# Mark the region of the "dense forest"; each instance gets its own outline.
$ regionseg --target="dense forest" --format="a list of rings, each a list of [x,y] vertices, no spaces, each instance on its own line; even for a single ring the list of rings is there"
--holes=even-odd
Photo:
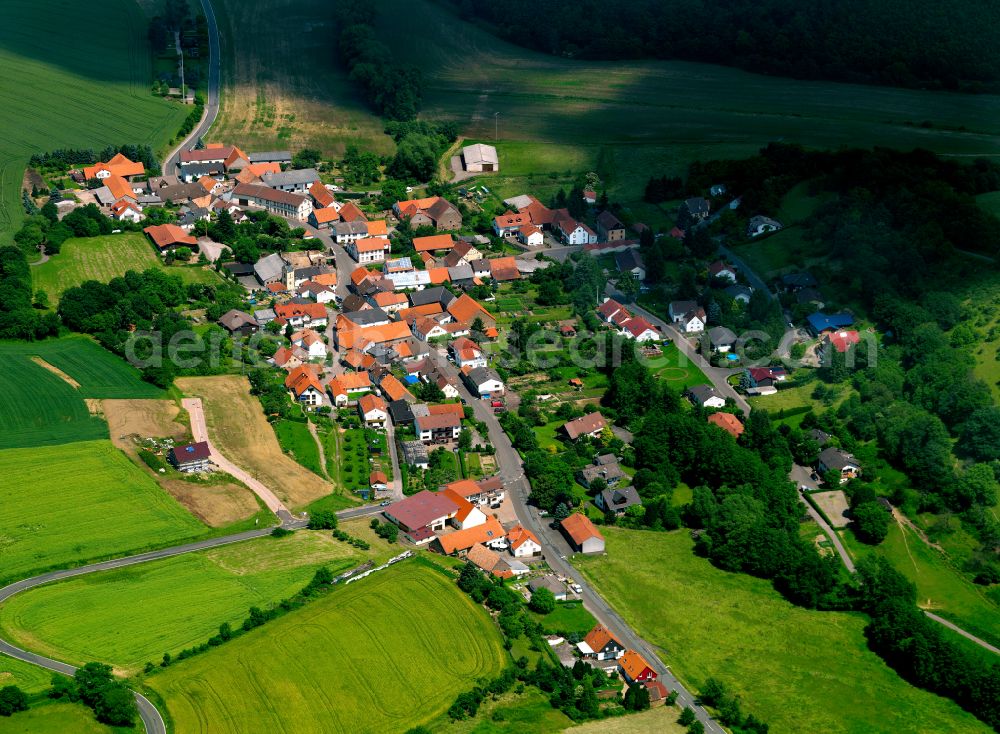
[[[930,0],[842,0],[806,4],[785,0],[706,0],[699,2],[664,0],[450,0],[463,18],[485,21],[500,35],[513,43],[557,55],[594,59],[662,58],[717,63],[773,75],[933,89],[994,90],[1000,80],[1000,59],[993,51],[998,41],[1000,8],[989,0],[968,0],[962,3],[941,3]]]

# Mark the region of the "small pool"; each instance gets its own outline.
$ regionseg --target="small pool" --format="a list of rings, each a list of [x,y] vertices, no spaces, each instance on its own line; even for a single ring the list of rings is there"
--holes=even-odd
[[[739,361],[740,357],[738,355],[734,354],[727,354],[726,359],[729,361],[734,362]]]

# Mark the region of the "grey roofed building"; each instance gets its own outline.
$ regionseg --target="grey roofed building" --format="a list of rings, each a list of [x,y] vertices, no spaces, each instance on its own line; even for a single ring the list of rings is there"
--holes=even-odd
[[[411,405],[411,412],[415,418],[420,417],[426,417],[430,415],[429,406],[425,403],[416,403]]]
[[[743,285],[735,284],[725,288],[724,292],[733,299],[748,303],[753,291],[750,287]]]
[[[545,576],[529,581],[528,586],[529,590],[533,593],[540,589],[545,588],[552,592],[557,601],[566,599],[568,592],[567,588],[553,573]]]
[[[595,499],[595,503],[604,510],[619,513],[624,512],[628,507],[643,504],[634,486],[628,486],[620,488],[611,488],[603,490]]]
[[[722,326],[718,326],[708,330],[707,334],[712,348],[716,349],[721,347],[728,348],[732,347],[736,342],[737,338],[734,332],[727,328]]]
[[[283,259],[276,253],[272,253],[262,258],[254,265],[254,273],[260,283],[265,285],[271,282],[275,282],[281,279],[284,273],[285,263]]]
[[[601,466],[612,464],[618,464],[619,462],[618,457],[611,453],[597,455],[593,463],[596,465]]]
[[[138,204],[141,206],[157,206],[163,203],[158,194],[146,194],[138,196]]]
[[[473,279],[474,275],[471,265],[463,262],[462,264],[448,268],[449,279],[453,282],[459,282]]]
[[[352,322],[361,327],[369,326],[390,321],[390,317],[381,308],[376,307],[353,312],[343,312],[343,315]]]
[[[275,320],[277,316],[276,312],[272,308],[267,308],[253,311],[253,315],[258,324],[263,325]]]
[[[401,399],[390,402],[388,406],[388,411],[394,425],[408,425],[413,424],[415,417],[409,403],[405,400]]]
[[[724,399],[722,395],[711,385],[702,384],[692,386],[687,390],[688,394],[694,398],[700,405],[704,405],[709,399],[716,398]]]
[[[709,213],[710,207],[708,200],[703,197],[694,197],[687,199],[684,203],[684,205],[690,215],[704,217]]]
[[[156,191],[163,202],[183,202],[209,195],[201,184],[195,183],[183,183],[180,184],[164,186]]]
[[[795,295],[797,303],[802,304],[814,304],[821,309],[825,304],[822,294],[819,290],[813,287],[805,287],[798,290]]]
[[[789,290],[797,290],[803,288],[816,287],[818,284],[815,278],[809,273],[805,271],[796,272],[784,275],[781,278],[782,285]]]
[[[594,481],[598,479],[603,479],[608,487],[615,487],[626,475],[617,462],[600,465],[589,465],[580,470],[577,477],[583,486],[589,488]]]
[[[631,248],[624,251],[615,253],[614,257],[616,265],[619,271],[623,272],[633,270],[637,268],[644,270],[645,268],[642,256],[638,249]]]
[[[402,441],[401,446],[404,463],[421,467],[427,467],[429,464],[429,456],[425,445],[419,441]]]
[[[93,190],[93,195],[100,204],[106,206],[112,204],[117,200],[107,186],[102,186]]]
[[[361,220],[347,222],[337,222],[333,228],[336,235],[341,237],[350,236],[362,236],[367,235],[368,229],[368,222]]]
[[[248,264],[235,262],[229,262],[231,263],[226,263],[221,266],[235,277],[250,275],[254,274],[254,267],[252,264]]]
[[[341,305],[343,313],[355,313],[366,309],[370,307],[369,302],[362,296],[355,294],[349,294],[343,301]]]
[[[841,471],[847,467],[858,466],[858,461],[852,454],[836,447],[826,447],[818,456],[818,461],[822,466],[835,471]]]
[[[832,439],[831,435],[819,429],[813,429],[807,432],[807,436],[816,442],[821,447],[828,443]]]
[[[444,310],[455,300],[455,296],[443,287],[437,286],[418,291],[410,294],[410,299],[411,305],[415,307],[435,303],[439,303]]]
[[[503,203],[508,207],[519,211],[524,208],[530,206],[533,202],[532,196],[525,194],[520,195],[505,199]]]
[[[258,323],[253,317],[246,313],[237,309],[232,309],[219,318],[219,322],[225,329],[231,333],[238,331],[245,333],[251,333],[257,331],[258,327]]]
[[[183,166],[183,175],[186,177],[190,176],[196,179],[205,175],[214,176],[223,173],[224,167],[222,163],[194,163]]]
[[[269,163],[273,162],[280,163],[290,163],[292,159],[292,154],[288,151],[264,151],[266,152],[251,153],[247,155],[251,163]]]
[[[318,265],[314,266],[311,266],[294,269],[294,275],[296,279],[310,280],[314,277],[318,275],[328,274],[336,272],[336,268],[325,265]]]
[[[270,187],[286,191],[305,190],[313,183],[320,180],[318,172],[314,169],[295,169],[274,174],[265,174],[262,178],[263,183]]]
[[[503,384],[503,380],[495,370],[489,367],[475,367],[468,372],[468,377],[474,385],[479,386],[489,381],[494,380]]]

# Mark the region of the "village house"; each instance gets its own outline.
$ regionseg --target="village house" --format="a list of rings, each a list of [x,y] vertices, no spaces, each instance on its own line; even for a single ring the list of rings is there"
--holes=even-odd
[[[456,505],[457,510],[453,517],[450,518],[449,523],[457,529],[462,530],[480,526],[486,523],[488,519],[486,514],[475,505],[469,502],[457,494],[447,489],[444,489],[439,491]]]
[[[622,273],[631,272],[640,282],[645,280],[646,272],[644,262],[641,254],[639,250],[634,248],[630,248],[619,252],[615,252],[614,256],[617,269]]]
[[[836,447],[827,447],[821,451],[817,459],[817,470],[822,476],[829,472],[836,472],[839,476],[839,483],[843,484],[860,476],[862,472],[860,464],[852,454]]]
[[[437,196],[422,199],[399,201],[394,204],[393,209],[396,216],[401,219],[407,218],[414,229],[422,225],[430,225],[439,230],[453,230],[460,229],[462,225],[462,218],[461,214],[455,205],[441,197]]]
[[[625,654],[626,648],[611,632],[608,628],[603,625],[598,624],[589,632],[581,642],[577,643],[577,647],[583,657],[599,660],[617,660]]]
[[[275,305],[274,309],[277,319],[289,324],[294,328],[305,326],[310,326],[314,328],[321,328],[326,326],[328,322],[328,312],[324,304],[312,303],[301,304],[291,303]]]
[[[500,505],[504,498],[505,492],[502,481],[498,475],[481,479],[477,481],[466,479],[460,480],[447,484],[444,488],[455,492],[470,502],[483,506],[487,505],[495,507]]]
[[[424,490],[418,493],[392,504],[385,509],[383,514],[391,522],[397,526],[412,539],[415,532],[424,529],[433,532],[443,530],[448,522],[458,511],[458,507],[444,494]],[[432,535],[423,542],[434,539]]]
[[[373,492],[386,491],[388,488],[388,478],[386,474],[379,470],[373,470],[369,476],[369,487]]]
[[[658,676],[656,672],[644,658],[637,652],[633,650],[627,650],[619,660],[619,668],[624,679],[630,684],[638,682],[654,681]]]
[[[259,326],[256,320],[248,314],[242,311],[236,309],[232,309],[219,318],[219,324],[232,335],[248,336],[259,331]]]
[[[328,229],[332,227],[336,230],[343,224],[339,222],[339,213],[333,208],[316,208],[314,207],[308,218],[308,223],[319,229]],[[342,242],[338,233],[336,240],[339,244]],[[344,242],[348,241],[345,238]],[[365,236],[363,234],[358,236]]]
[[[603,431],[608,425],[606,419],[598,412],[593,412],[578,418],[569,421],[561,427],[564,432],[571,441],[575,441],[585,435],[594,438],[599,438]]]
[[[307,354],[309,359],[324,359],[327,354],[327,348],[322,336],[312,329],[306,328],[292,334],[290,340],[292,344],[303,349]]]
[[[586,515],[578,512],[570,515],[560,523],[560,529],[567,538],[574,551],[587,554],[605,552],[605,538]]]
[[[611,456],[609,460],[587,465],[578,471],[576,477],[582,486],[590,490],[593,481],[601,479],[609,489],[615,487],[627,476],[618,462],[616,457]]]
[[[820,349],[820,359],[826,359],[831,354],[830,350],[840,353],[845,353],[854,345],[860,343],[860,333],[855,330],[841,330],[834,332],[828,332],[824,334],[824,339]]]
[[[294,218],[305,222],[313,210],[312,201],[307,197],[297,194],[279,190],[256,184],[246,184],[240,183],[233,189],[232,196],[242,206],[256,206],[264,209],[269,212],[280,216]]]
[[[739,284],[735,284],[725,288],[723,292],[735,301],[739,302],[743,304],[748,304],[754,290],[748,286]]]
[[[460,337],[449,344],[449,353],[457,366],[461,369],[467,367],[471,368],[478,367],[487,367],[487,361],[486,356],[476,343],[465,337]]]
[[[531,558],[540,554],[542,549],[538,538],[529,530],[519,524],[512,527],[508,532],[508,550],[515,558]]]
[[[726,327],[719,326],[708,330],[707,335],[710,351],[717,353],[727,353],[732,349],[737,340],[735,333]]]
[[[414,420],[414,425],[418,439],[424,444],[442,444],[457,440],[461,429],[461,421],[456,416],[449,414],[438,415],[416,416]]]
[[[496,371],[488,367],[476,367],[462,372],[463,378],[470,391],[482,398],[503,396],[505,389],[504,383]]]
[[[746,388],[766,388],[775,386],[777,383],[786,380],[787,376],[787,372],[785,368],[781,366],[773,366],[769,367],[753,367],[745,369],[742,382]]]
[[[632,506],[641,506],[642,502],[634,486],[604,489],[595,496],[595,505],[604,512],[611,512],[618,516],[624,515],[626,510]]]
[[[669,304],[669,314],[671,321],[679,327],[684,333],[701,333],[705,328],[707,320],[704,309],[694,301],[674,301]]]
[[[358,400],[358,411],[364,424],[368,428],[376,428],[380,429],[385,428],[388,417],[387,406],[385,402],[381,397],[369,393],[361,396]]]
[[[575,220],[566,209],[558,209],[553,214],[552,227],[566,245],[584,245],[598,242],[597,234],[586,225]]]
[[[287,371],[291,371],[303,364],[303,359],[307,357],[300,349],[294,347],[290,349],[283,346],[278,348],[273,357],[268,361],[272,363],[276,366]]]
[[[142,208],[136,203],[123,199],[111,205],[110,210],[110,214],[113,219],[126,222],[137,223],[144,220],[145,216],[142,212]]]
[[[413,247],[417,253],[435,253],[449,251],[454,247],[455,241],[451,234],[434,235],[418,237],[413,238]]]
[[[691,220],[700,221],[707,219],[710,212],[710,204],[708,200],[702,197],[695,197],[686,200],[682,206],[682,212],[688,216]]]
[[[806,317],[809,329],[814,336],[821,336],[826,333],[843,330],[853,325],[854,321],[853,316],[847,313],[828,314],[818,311]]]
[[[548,574],[539,578],[532,579],[527,585],[529,590],[532,594],[543,588],[550,590],[557,601],[565,601],[568,596],[568,590],[565,584],[558,579],[555,575]]]
[[[544,243],[544,236],[542,230],[538,227],[532,224],[526,224],[518,228],[516,235],[517,240],[522,244],[528,247],[541,247]]]
[[[82,169],[84,180],[88,181],[93,179],[102,180],[115,176],[130,181],[135,177],[145,175],[145,168],[142,162],[134,162],[119,152],[107,162],[98,162]]]
[[[296,401],[302,404],[308,410],[315,409],[323,404],[324,389],[315,370],[309,365],[300,365],[290,371],[285,380],[285,387],[291,391]]]
[[[734,439],[738,439],[744,431],[744,425],[736,416],[730,413],[722,412],[718,412],[708,416],[707,421],[717,426],[731,435]]]
[[[747,236],[752,238],[757,237],[763,234],[780,230],[783,226],[780,222],[765,216],[757,215],[750,218],[747,229]]]
[[[390,251],[390,242],[387,238],[377,237],[366,237],[346,244],[345,249],[352,258],[357,262],[361,264],[377,262],[381,262],[385,260]]]
[[[516,213],[509,210],[502,214],[495,216],[493,222],[493,229],[495,234],[499,237],[507,238],[516,236],[521,227],[526,226],[531,226],[532,222],[530,216],[524,213]]]
[[[493,516],[489,516],[485,523],[465,529],[439,535],[437,539],[445,555],[464,555],[470,548],[478,543],[497,550],[505,549],[507,544],[505,531],[497,519]],[[455,509],[457,515],[458,509],[450,499],[446,498]]]
[[[165,224],[147,226],[143,230],[160,252],[162,253],[182,247],[197,248],[197,240],[177,225],[170,223]]]
[[[211,451],[208,443],[203,441],[174,447],[169,450],[167,457],[170,464],[179,471],[187,473],[209,471],[211,467]]]
[[[639,343],[654,341],[659,341],[661,336],[657,328],[645,318],[637,316],[633,316],[624,322],[619,329],[619,333],[623,336],[633,339]]]
[[[313,184],[320,183],[320,175],[313,169],[295,169],[276,173],[269,173],[262,176],[262,181],[264,185],[283,192],[303,194],[310,191]]]
[[[466,560],[472,563],[483,571],[497,577],[505,579],[529,573],[530,569],[518,561],[505,558],[499,554],[483,545],[477,543],[470,548],[466,555]]]
[[[625,239],[626,230],[624,224],[609,210],[604,210],[596,218],[597,233],[600,241],[611,242]]]
[[[503,257],[490,259],[490,274],[493,279],[498,282],[506,282],[519,279],[520,274],[516,258],[512,257]]]
[[[735,283],[736,281],[736,271],[722,260],[717,260],[709,265],[707,270],[710,278],[714,278],[726,280]]]
[[[713,386],[704,384],[690,387],[685,393],[694,404],[707,408],[721,408],[725,407],[725,399]]]

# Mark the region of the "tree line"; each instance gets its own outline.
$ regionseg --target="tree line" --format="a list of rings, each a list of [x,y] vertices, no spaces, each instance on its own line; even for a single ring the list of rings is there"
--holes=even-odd
[[[333,13],[336,30],[336,46],[339,59],[349,71],[352,79],[362,87],[367,102],[377,113],[391,120],[412,120],[416,118],[422,103],[422,77],[417,68],[400,64],[393,60],[392,50],[379,39],[374,27],[377,11],[373,3],[362,0],[335,3]]]
[[[517,45],[564,57],[595,59],[677,59],[727,65],[771,75],[928,89],[993,91],[1000,80],[1000,62],[991,51],[998,41],[995,6],[988,0],[972,0],[957,8],[928,0],[887,0],[875,3],[864,0],[850,0],[807,6],[788,0],[714,0],[698,3],[664,0],[450,0],[462,19],[485,21],[496,34]],[[511,18],[531,18],[531,23],[512,23]]]

